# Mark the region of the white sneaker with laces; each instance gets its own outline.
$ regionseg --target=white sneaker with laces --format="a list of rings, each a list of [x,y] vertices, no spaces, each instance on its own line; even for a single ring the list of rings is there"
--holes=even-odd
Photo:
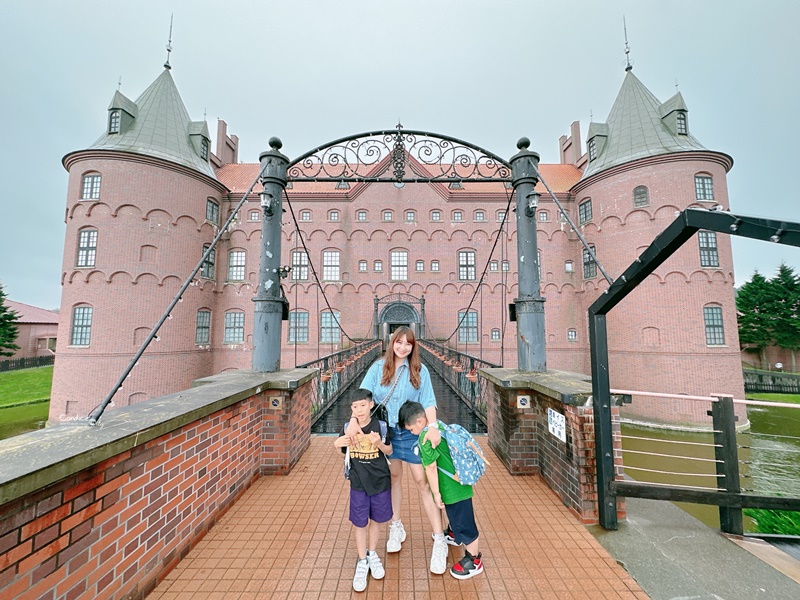
[[[380,579],[384,578],[385,574],[385,570],[377,553],[373,551],[367,551],[367,559],[369,563],[369,567],[370,575],[375,579]]]
[[[393,553],[401,551],[401,544],[406,540],[406,533],[401,521],[393,521],[390,526],[389,535],[387,540],[386,549],[387,553]]]
[[[370,568],[370,564],[368,558],[364,558],[357,561],[355,573],[353,581],[353,587],[355,591],[360,592],[364,591],[367,586],[367,576]]]
[[[443,538],[438,539],[434,539],[434,542],[431,556],[430,571],[435,574],[443,574],[446,569],[446,564],[448,553],[448,546],[446,542]]]

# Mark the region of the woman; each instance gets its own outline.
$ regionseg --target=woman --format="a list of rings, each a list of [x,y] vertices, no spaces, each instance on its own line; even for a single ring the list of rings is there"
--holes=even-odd
[[[400,327],[392,334],[385,356],[370,367],[360,387],[372,391],[374,403],[386,404],[389,426],[393,428],[393,453],[389,456],[391,476],[392,518],[386,548],[387,553],[399,552],[406,535],[401,519],[403,463],[407,463],[414,482],[418,488],[424,508],[434,532],[434,543],[431,556],[430,571],[440,575],[446,570],[447,544],[443,530],[440,510],[436,506],[429,488],[417,449],[418,437],[403,428],[397,427],[399,407],[407,400],[413,400],[423,405],[429,425],[437,423],[436,404],[428,370],[421,362],[413,330],[407,327]],[[358,435],[362,433],[355,418],[351,420],[346,432],[352,443],[356,443]],[[438,427],[431,427],[426,436],[435,448],[441,439]]]

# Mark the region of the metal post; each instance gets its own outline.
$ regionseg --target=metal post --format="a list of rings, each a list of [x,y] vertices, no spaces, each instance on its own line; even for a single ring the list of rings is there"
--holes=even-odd
[[[735,423],[737,418],[734,412],[733,396],[717,396],[718,401],[713,403],[711,411],[715,450],[717,481],[717,486],[732,494],[739,495],[741,491]],[[735,535],[743,535],[743,517],[741,507],[730,507],[720,506],[719,510],[721,531]]]
[[[539,195],[533,191],[538,180],[536,174],[540,155],[528,150],[531,141],[523,136],[516,144],[520,151],[510,161],[512,169],[512,182],[516,195],[516,206],[519,297],[514,299],[516,312],[517,334],[518,368],[523,371],[546,372],[545,337],[544,300],[540,294],[540,290],[536,220],[536,208]]]
[[[290,160],[280,152],[283,143],[276,137],[269,139],[270,150],[259,155],[263,173],[261,180],[265,189],[260,196],[263,211],[259,265],[258,291],[252,300],[255,304],[254,314],[252,367],[255,372],[274,372],[280,370],[282,319],[283,303],[280,292],[282,196],[287,182],[287,166]]]
[[[378,312],[379,299],[376,294],[374,297],[374,312],[373,316],[374,330],[374,335],[375,339],[380,338],[380,326],[378,320],[379,317]]]
[[[424,339],[426,336],[426,331],[425,322],[426,324],[425,315],[425,302],[424,295],[421,295],[420,300],[420,333],[419,337]]]

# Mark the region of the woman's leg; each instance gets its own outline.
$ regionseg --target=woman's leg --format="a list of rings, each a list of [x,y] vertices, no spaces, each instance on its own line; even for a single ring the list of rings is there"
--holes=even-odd
[[[410,471],[414,482],[418,488],[420,493],[422,502],[434,533],[434,534],[443,534],[441,510],[435,504],[427,482],[422,464],[415,464],[409,463]]]
[[[390,461],[392,509],[393,510],[392,521],[400,521],[400,511],[402,500],[402,489],[403,461],[394,459]]]

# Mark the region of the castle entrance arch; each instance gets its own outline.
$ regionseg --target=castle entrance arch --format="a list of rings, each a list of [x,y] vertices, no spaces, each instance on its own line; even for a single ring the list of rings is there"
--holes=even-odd
[[[425,338],[424,315],[424,308],[425,302],[424,297],[418,298],[408,294],[397,293],[388,295],[381,298],[375,297],[374,302],[374,313],[373,320],[375,324],[375,337],[382,339],[385,348],[392,333],[401,326],[409,327],[417,338]],[[418,305],[418,309],[413,306]]]

